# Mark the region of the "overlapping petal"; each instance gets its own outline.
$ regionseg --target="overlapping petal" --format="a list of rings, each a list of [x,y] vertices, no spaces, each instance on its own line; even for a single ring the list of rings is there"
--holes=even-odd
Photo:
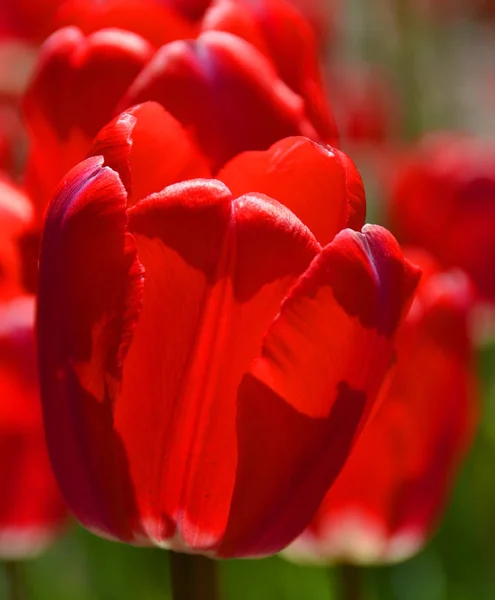
[[[320,243],[324,245],[332,240],[339,231],[348,227],[359,230],[364,224],[366,208],[365,192],[359,172],[350,158],[335,148],[325,147],[306,138],[296,137],[284,139],[276,143],[267,151],[247,152],[240,154],[231,160],[221,171],[218,176],[232,191],[235,196],[256,190],[279,200],[293,212],[308,226]]]
[[[302,134],[314,139],[320,138],[307,117],[302,99],[290,90],[278,77],[270,62],[251,44],[231,34],[218,31],[209,31],[201,34],[195,41],[178,41],[162,47],[136,79],[121,102],[119,109],[153,99],[161,104],[193,134],[212,168],[216,170],[232,157],[244,150],[266,149],[277,140],[288,136]]]
[[[211,174],[205,160],[181,125],[157,103],[148,102],[125,111],[101,130],[94,141],[90,154],[103,156],[106,165],[118,172],[128,194],[127,205],[132,205],[138,200],[169,185],[181,181],[201,177],[207,177]]]

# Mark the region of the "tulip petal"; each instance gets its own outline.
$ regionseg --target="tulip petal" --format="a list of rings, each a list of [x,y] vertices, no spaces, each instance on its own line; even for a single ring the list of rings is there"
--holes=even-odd
[[[132,237],[126,231],[126,199],[124,187],[111,169],[102,166],[102,157],[96,157],[83,162],[68,174],[47,214],[41,254],[38,318],[39,357],[43,403],[49,449],[55,472],[66,500],[79,519],[106,535],[117,535],[122,539],[129,539],[128,524],[134,512],[132,487],[128,480],[125,453],[112,425],[112,406],[122,378],[122,364],[139,310],[141,300],[142,274]]]
[[[274,65],[281,79],[305,101],[306,112],[319,136],[326,142],[336,146],[338,142],[336,124],[327,100],[318,63],[318,56],[315,37],[310,26],[304,17],[290,3],[282,0],[216,0],[206,14],[202,23],[203,30],[218,30],[231,33],[242,38],[255,45]]]
[[[220,554],[253,555],[276,552],[288,544],[309,521],[328,488],[341,469],[359,430],[367,419],[392,356],[395,332],[411,300],[418,278],[417,270],[405,261],[393,237],[385,230],[376,226],[366,226],[362,234],[347,230],[341,233],[315,259],[288,296],[265,338],[261,356],[252,364],[251,375],[244,380],[239,393],[238,408],[239,464],[231,511],[232,516]]]
[[[317,144],[306,138],[294,137],[276,142],[268,151],[246,152],[234,157],[221,171],[217,177],[227,184],[235,196],[256,190],[276,199],[290,209],[313,233],[319,242],[324,245],[330,242],[340,230],[350,227],[360,230],[364,223],[366,207],[365,193],[361,178],[352,160],[343,153],[335,149]]]
[[[180,124],[157,103],[148,102],[127,110],[102,129],[94,141],[90,155],[103,155],[106,165],[117,171],[128,192],[128,206],[134,205],[137,201],[174,183],[185,180],[210,176],[209,169],[204,159]]]
[[[233,202],[230,191],[220,182],[199,180],[172,186],[129,209],[130,227],[136,238],[140,258],[146,270],[143,306],[124,368],[122,393],[115,406],[115,426],[128,450],[131,477],[135,485],[144,529],[149,537],[159,544],[214,552],[223,535],[229,515],[237,461],[236,430],[236,399],[238,386],[261,345],[264,332],[279,310],[282,299],[320,248],[310,233],[284,206],[260,195],[245,196]]]
[[[195,135],[199,145],[215,171],[236,154],[245,150],[266,149],[277,140],[288,136],[302,134],[318,140],[318,136],[305,116],[303,102],[278,77],[268,60],[254,47],[240,38],[224,32],[210,31],[200,35],[197,40],[174,42],[161,48],[134,82],[117,109],[123,110],[129,106],[149,100],[155,100],[164,106],[186,129]]]
[[[421,283],[416,298],[397,339],[397,362],[380,394],[379,409],[363,432],[341,474],[326,496],[307,530],[289,549],[288,556],[310,562],[349,561],[368,564],[404,560],[418,551],[435,525],[446,499],[454,473],[472,438],[478,417],[478,395],[473,359],[473,347],[468,330],[468,318],[474,296],[473,291],[462,272],[440,272],[432,268],[432,262],[428,258],[427,267],[430,272]]]

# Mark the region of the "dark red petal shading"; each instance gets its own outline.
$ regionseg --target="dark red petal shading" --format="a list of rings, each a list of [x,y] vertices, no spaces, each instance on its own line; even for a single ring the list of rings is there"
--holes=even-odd
[[[299,11],[284,0],[217,0],[205,15],[203,23],[203,30],[217,30],[232,33],[252,43],[272,61],[281,79],[294,91],[304,99],[307,114],[315,129],[324,141],[333,145],[338,144],[338,136],[335,121],[328,103],[319,67],[315,36],[309,24]]]
[[[39,394],[35,352],[34,327],[34,297],[20,296],[0,305],[0,456],[0,486],[2,490],[0,497],[0,557],[6,561],[32,557],[44,550],[60,531],[67,517],[67,512],[51,470],[45,442]]]
[[[198,21],[204,14],[212,0],[163,0],[168,4],[172,6],[179,12],[192,21]]]
[[[411,301],[418,279],[418,271],[404,259],[394,238],[384,228],[366,225],[362,234],[349,230],[343,231],[316,257],[285,300],[280,313],[267,332],[260,357],[252,364],[251,374],[244,379],[238,398],[239,465],[229,524],[220,554],[241,556],[276,552],[285,546],[307,525],[327,490],[341,469],[359,430],[369,415],[392,356],[396,330]]]
[[[0,301],[8,300],[22,292],[23,272],[22,256],[20,248],[20,242],[22,235],[28,231],[33,219],[33,208],[25,193],[7,177],[0,174]]]
[[[364,223],[366,207],[365,192],[360,175],[350,158],[338,150],[320,145],[306,138],[294,137],[276,142],[268,151],[246,152],[233,158],[220,172],[218,177],[228,185],[234,196],[253,191],[258,191],[278,200],[290,209],[312,232],[320,243],[324,245],[331,241],[338,232],[345,228],[350,227],[360,230]]]
[[[364,430],[341,474],[321,505],[309,528],[290,550],[291,555],[310,561],[348,560],[355,562],[387,562],[406,559],[419,550],[434,527],[444,506],[456,470],[472,438],[478,415],[478,392],[475,371],[473,348],[468,329],[468,319],[474,296],[465,276],[460,272],[437,272],[422,281],[416,298],[398,337],[396,366],[392,372],[388,386],[382,389],[379,410]]]
[[[87,526],[103,534],[130,541],[135,512],[132,486],[128,478],[127,459],[118,434],[114,431],[112,409],[116,394],[121,384],[123,362],[140,307],[143,277],[132,236],[126,232],[126,196],[124,188],[114,171],[102,166],[103,158],[97,157],[86,160],[71,171],[64,180],[48,210],[41,252],[38,315],[39,362],[45,424],[49,450],[57,479],[67,502],[78,518]]]
[[[119,110],[147,100],[155,100],[161,104],[195,136],[204,154],[209,160],[214,171],[221,167],[228,159],[245,150],[266,149],[277,140],[288,136],[302,134],[315,139],[319,137],[305,116],[303,101],[283,84],[267,59],[252,45],[228,33],[212,31],[203,33],[197,40],[174,42],[161,48],[133,84],[119,106]]]
[[[125,111],[102,129],[96,138],[90,151],[90,155],[102,155],[106,165],[118,172],[128,192],[128,207],[149,194],[160,191],[168,185],[185,180],[210,176],[209,169],[204,159],[181,125],[156,102],[148,102]]]
[[[152,48],[144,39],[132,33],[118,30],[102,30],[85,37],[76,27],[68,27],[54,33],[44,44],[37,68],[24,100],[24,110],[31,142],[27,179],[28,189],[36,203],[41,217],[59,181],[66,172],[86,156],[94,136],[114,115],[116,105],[133,80],[152,55]]]
[[[216,181],[197,180],[172,186],[134,206],[130,211],[130,227],[136,238],[140,258],[146,270],[143,307],[124,368],[122,393],[115,405],[115,425],[128,452],[131,473],[144,529],[155,543],[167,543],[178,549],[184,545],[190,549],[215,551],[224,533],[228,518],[237,465],[236,414],[237,387],[259,349],[265,329],[279,310],[281,300],[318,250],[318,245],[307,229],[284,207],[262,196],[246,196],[233,202],[228,188]]]
[[[57,22],[59,27],[67,25],[75,25],[87,34],[106,28],[117,28],[138,34],[152,44],[158,46],[179,39],[187,39],[195,36],[197,27],[161,0],[104,0],[68,0],[63,3],[57,14]]]

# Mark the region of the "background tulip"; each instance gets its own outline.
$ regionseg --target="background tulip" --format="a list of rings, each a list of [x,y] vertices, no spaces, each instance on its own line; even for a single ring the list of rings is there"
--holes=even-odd
[[[2,459],[0,473],[0,559],[7,560],[32,557],[41,552],[60,532],[67,518],[67,512],[51,470],[45,443],[37,380],[34,338],[34,298],[26,296],[18,296],[0,304],[0,452]]]
[[[492,302],[495,298],[495,274],[492,266],[495,261],[495,239],[493,235],[495,224],[495,153],[492,145],[466,136],[440,133],[426,137],[407,153],[398,166],[391,190],[389,208],[391,224],[400,239],[407,244],[416,244],[428,250],[446,267],[458,266],[469,274],[482,298]]]
[[[423,280],[407,318],[399,333],[397,345],[397,360],[382,390],[375,414],[361,436],[337,480],[327,495],[308,529],[287,551],[287,555],[295,560],[321,562],[377,563],[401,560],[419,551],[430,535],[442,513],[452,481],[472,439],[478,414],[478,385],[473,368],[474,356],[468,321],[473,302],[473,291],[465,275],[459,271],[441,271],[432,259],[415,252],[410,256],[415,263],[418,259],[424,270]]]

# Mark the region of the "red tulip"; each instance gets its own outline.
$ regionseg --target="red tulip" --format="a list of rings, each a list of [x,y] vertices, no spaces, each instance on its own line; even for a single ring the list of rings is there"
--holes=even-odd
[[[419,245],[428,250],[446,267],[457,266],[468,272],[483,299],[495,301],[495,237],[493,233],[495,226],[495,150],[492,144],[464,136],[453,134],[435,134],[425,138],[406,156],[398,167],[390,198],[390,217],[393,228],[404,243]]]
[[[333,69],[332,87],[335,91],[333,96],[335,107],[335,111],[342,139],[348,144],[363,146],[368,145],[372,147],[382,146],[398,135],[400,120],[399,99],[396,91],[387,77],[386,73],[370,65],[355,65],[345,64]]]
[[[405,559],[419,550],[431,534],[445,505],[454,476],[472,438],[478,408],[473,349],[467,322],[473,298],[467,278],[459,271],[442,272],[429,261],[418,292],[406,321],[400,330],[397,345],[397,361],[377,403],[378,409],[363,432],[343,470],[328,493],[309,527],[286,553],[295,560],[314,562],[344,561],[362,563],[387,562]]]
[[[0,472],[0,559],[28,558],[39,553],[58,535],[67,518],[67,512],[51,470],[45,443],[37,378],[33,332],[34,308],[34,297],[19,296],[9,301],[0,303],[0,453],[2,457]]]
[[[105,536],[136,544],[154,544],[223,557],[277,553],[305,527],[341,467],[357,433],[366,420],[391,357],[394,334],[416,285],[418,272],[404,259],[392,235],[378,226],[366,226],[361,233],[343,227],[362,225],[364,195],[355,168],[346,156],[302,138],[282,141],[267,152],[243,154],[221,172],[226,182],[200,178],[173,184],[182,172],[202,174],[204,166],[180,125],[156,104],[146,104],[121,115],[99,135],[94,152],[104,153],[81,163],[66,176],[48,210],[41,253],[38,319],[42,393],[48,442],[56,475],[70,507],[85,526]]]
[[[325,100],[310,34],[303,20],[291,16],[280,0],[273,0],[268,8],[242,3],[249,14],[264,46],[262,51],[249,41],[223,31],[205,31],[195,39],[173,41],[157,50],[150,42],[135,34],[121,30],[100,30],[87,35],[75,27],[60,29],[44,45],[37,68],[25,100],[25,113],[31,140],[31,147],[27,179],[28,189],[38,205],[41,216],[58,182],[68,169],[84,158],[96,133],[114,116],[130,106],[148,100],[157,100],[182,123],[196,140],[212,169],[216,171],[237,153],[247,150],[264,150],[278,140],[291,135],[304,135],[318,141],[334,142],[336,136],[332,118]],[[122,19],[113,22],[112,12],[103,20],[89,13],[80,22],[85,31],[91,31],[95,23],[122,24]],[[282,14],[289,28],[282,37],[278,32],[275,17]],[[213,21],[214,7],[205,15],[204,28]],[[296,55],[298,59],[294,76],[288,67]]]

